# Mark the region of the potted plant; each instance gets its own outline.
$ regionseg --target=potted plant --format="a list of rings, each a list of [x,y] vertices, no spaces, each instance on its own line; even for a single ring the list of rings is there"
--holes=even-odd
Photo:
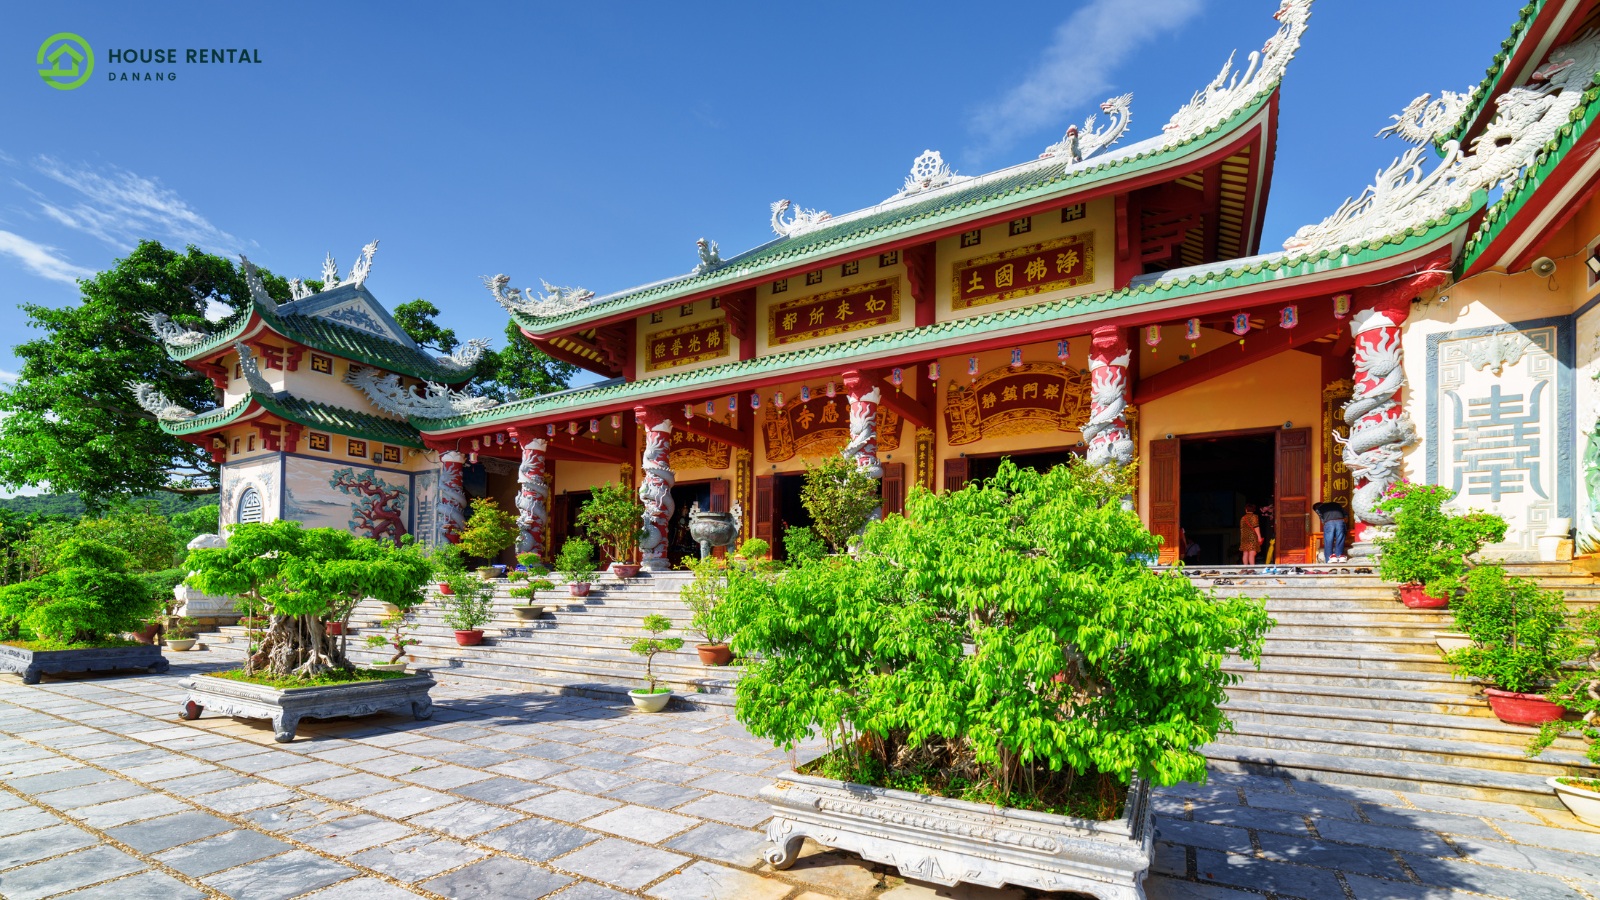
[[[1445,608],[1472,564],[1471,558],[1488,543],[1503,540],[1507,525],[1501,517],[1475,511],[1463,514],[1444,508],[1455,496],[1455,492],[1442,486],[1400,481],[1390,487],[1377,504],[1377,509],[1395,518],[1394,534],[1375,539],[1380,550],[1379,573],[1384,580],[1398,584],[1400,599],[1408,608]]]
[[[378,624],[386,633],[367,635],[365,644],[376,650],[392,650],[393,654],[387,663],[370,663],[367,668],[379,671],[404,672],[407,664],[405,659],[407,648],[421,642],[413,635],[416,629],[415,625],[407,621],[402,613],[388,617]]]
[[[456,543],[442,542],[433,548],[429,555],[429,559],[436,577],[439,591],[444,594],[450,593],[450,588],[447,580],[449,576],[466,572],[461,547]]]
[[[472,646],[481,643],[483,636],[482,626],[493,619],[494,586],[458,573],[446,580],[452,590],[450,595],[441,600],[444,609],[443,618],[446,624],[454,630],[457,643],[462,646]]]
[[[1566,670],[1566,674],[1546,695],[1547,699],[1560,705],[1573,718],[1560,718],[1544,723],[1525,751],[1529,757],[1538,756],[1559,737],[1575,732],[1586,741],[1586,756],[1591,764],[1600,765],[1600,609],[1591,608],[1578,615],[1573,623],[1582,665]],[[1547,781],[1573,815],[1588,824],[1600,827],[1600,781],[1578,777],[1555,777]]]
[[[1559,798],[1572,814],[1581,821],[1591,826],[1600,827],[1600,779],[1593,779],[1571,776],[1559,776],[1546,779]]]
[[[542,576],[549,573],[540,554],[532,552],[519,553],[516,558],[521,569],[535,576]]]
[[[646,658],[645,678],[648,686],[629,690],[629,696],[637,709],[651,713],[662,711],[672,696],[670,687],[658,686],[658,680],[653,673],[653,658],[658,653],[676,651],[683,646],[682,638],[661,638],[661,634],[672,628],[672,622],[663,615],[652,614],[644,617],[642,625],[651,636],[633,641],[631,651]]]
[[[728,633],[723,612],[723,595],[727,580],[725,561],[711,556],[704,559],[687,559],[687,563],[694,573],[694,578],[680,590],[680,597],[692,612],[691,627],[705,636],[705,641],[696,645],[696,650],[702,664],[709,666],[726,666],[733,660],[733,654],[726,641]]]
[[[484,559],[487,564],[478,568],[478,574],[485,579],[495,578],[500,573],[490,564],[501,552],[514,545],[518,532],[515,516],[499,507],[497,502],[491,498],[477,498],[471,501],[472,512],[460,535],[460,545],[468,555]]]
[[[881,504],[881,482],[864,472],[855,462],[840,455],[831,455],[818,463],[808,467],[801,491],[801,503],[813,519],[813,528],[834,552],[845,552],[867,523],[877,518]]]
[[[591,586],[590,579],[594,573],[594,545],[586,539],[574,537],[565,540],[556,560],[556,569],[567,582],[570,595],[576,597],[586,597],[590,592]]]
[[[341,621],[329,621],[325,623],[325,633],[330,636],[340,636],[344,635],[345,622]]]
[[[805,838],[900,867],[906,877],[1136,897],[1153,855],[1151,787],[1204,778],[1206,760],[1200,749],[1224,730],[1228,658],[1258,662],[1272,621],[1260,600],[1209,595],[1180,573],[1142,563],[1161,543],[1120,500],[1133,488],[1129,474],[1077,463],[1037,473],[1006,462],[992,478],[941,495],[913,487],[905,515],[868,524],[856,555],[833,555],[776,573],[733,565],[723,600],[735,650],[749,662],[736,694],[736,717],[751,733],[786,748],[821,732],[833,751],[760,791],[774,808],[767,859],[777,869],[793,864]]]
[[[132,639],[141,644],[150,645],[155,645],[161,633],[162,623],[166,613],[162,612],[147,618],[139,623],[139,627],[129,632]]]
[[[544,605],[532,602],[535,598],[536,592],[540,590],[552,590],[556,587],[549,579],[528,579],[525,584],[512,588],[508,592],[512,598],[523,599],[528,599],[530,603],[521,605],[512,605],[512,610],[519,619],[525,621],[531,621],[541,618],[546,609]]]
[[[580,508],[576,516],[576,523],[593,539],[611,561],[611,572],[621,578],[637,577],[640,567],[633,562],[644,531],[643,523],[644,505],[625,485],[609,482],[604,485],[592,488],[591,498]]]
[[[1550,688],[1565,661],[1577,655],[1583,644],[1578,634],[1569,628],[1561,592],[1541,590],[1533,580],[1508,576],[1501,566],[1490,564],[1477,567],[1466,575],[1464,593],[1455,610],[1456,622],[1473,642],[1470,646],[1450,652],[1445,657],[1460,676],[1480,679],[1493,686],[1484,689],[1490,706],[1500,721],[1515,724],[1539,725],[1562,718],[1563,707],[1542,695]]]
[[[756,564],[766,561],[770,553],[770,546],[767,541],[757,538],[749,538],[740,543],[735,554],[736,558]]]
[[[196,628],[198,624],[196,619],[189,617],[183,617],[175,620],[173,625],[166,630],[165,641],[169,649],[179,652],[191,651],[197,642]]]

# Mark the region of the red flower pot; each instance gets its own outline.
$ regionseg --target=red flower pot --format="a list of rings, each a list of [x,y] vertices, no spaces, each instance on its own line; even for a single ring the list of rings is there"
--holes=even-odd
[[[585,597],[589,595],[591,588],[591,583],[587,582],[575,582],[569,584],[569,591],[571,596],[578,597]]]
[[[1400,599],[1406,607],[1416,609],[1429,609],[1444,608],[1448,606],[1449,597],[1437,597],[1426,594],[1423,585],[1419,583],[1403,584],[1399,587]]]
[[[138,631],[132,632],[133,638],[140,643],[148,645],[154,644],[159,631],[159,625],[152,623],[146,625]]]
[[[455,638],[458,644],[462,646],[472,646],[480,644],[483,638],[484,631],[480,630],[458,630],[454,632]]]
[[[624,579],[630,579],[638,576],[641,566],[636,564],[613,563],[611,567],[612,572],[618,577]]]
[[[344,632],[344,626],[343,622],[326,622],[325,625],[326,634],[330,636],[341,636]]]
[[[725,666],[732,662],[733,656],[731,649],[725,642],[715,644],[696,644],[696,651],[702,664],[708,666]]]
[[[1566,710],[1561,705],[1549,701],[1539,694],[1510,692],[1494,688],[1485,688],[1490,708],[1501,721],[1506,723],[1538,726],[1562,718]]]
[[[440,582],[438,586],[440,593],[444,595],[453,595],[453,591],[447,583]]]

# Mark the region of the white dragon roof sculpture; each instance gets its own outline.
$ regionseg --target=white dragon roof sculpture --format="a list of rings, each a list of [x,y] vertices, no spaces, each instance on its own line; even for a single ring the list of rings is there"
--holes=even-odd
[[[482,280],[497,302],[506,310],[540,318],[557,316],[584,308],[595,298],[594,292],[582,288],[558,287],[540,279],[545,293],[537,296],[532,289],[507,289],[510,278],[502,273],[495,276],[482,276]]]
[[[144,382],[128,382],[127,386],[141,407],[163,422],[183,421],[195,417],[197,413],[172,401],[151,384]]]
[[[486,410],[497,405],[495,400],[451,389],[447,386],[431,382],[426,383],[424,392],[419,393],[415,387],[407,387],[401,384],[399,375],[370,367],[352,366],[343,381],[362,391],[375,406],[389,413],[404,417],[443,418]]]
[[[1103,129],[1096,130],[1097,114],[1091,114],[1085,121],[1081,130],[1075,125],[1069,126],[1062,140],[1049,146],[1040,155],[1039,159],[1064,159],[1070,163],[1080,162],[1101,152],[1120,140],[1131,122],[1131,109],[1132,93],[1127,93],[1104,101],[1100,106],[1100,110],[1110,115],[1111,119]]]
[[[1221,125],[1247,106],[1260,94],[1278,83],[1298,50],[1310,16],[1312,0],[1283,0],[1273,17],[1280,22],[1279,30],[1267,41],[1262,50],[1250,52],[1247,68],[1241,73],[1233,71],[1234,55],[1230,55],[1216,78],[1193,96],[1190,102],[1178,110],[1164,127],[1164,146],[1172,146]]]

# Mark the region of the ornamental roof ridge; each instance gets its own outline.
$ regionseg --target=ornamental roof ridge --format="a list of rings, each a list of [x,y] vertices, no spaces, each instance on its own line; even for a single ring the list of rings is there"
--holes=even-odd
[[[227,426],[241,417],[254,405],[282,418],[310,428],[338,433],[350,437],[402,445],[420,449],[424,447],[417,430],[409,421],[389,419],[331,404],[306,399],[291,395],[249,391],[231,405],[181,420],[164,420],[159,423],[162,430],[176,436],[190,435]]]
[[[1447,141],[1462,141],[1466,139],[1465,129],[1477,118],[1493,96],[1495,86],[1505,74],[1504,67],[1526,36],[1529,27],[1537,18],[1547,4],[1547,0],[1529,0],[1519,12],[1510,32],[1491,61],[1483,80],[1469,90],[1468,101],[1456,114],[1454,120],[1446,123],[1439,130],[1434,139],[1435,146],[1442,152]]]

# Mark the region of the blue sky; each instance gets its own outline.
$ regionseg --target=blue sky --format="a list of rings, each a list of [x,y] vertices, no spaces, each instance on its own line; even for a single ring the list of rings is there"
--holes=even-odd
[[[0,36],[0,316],[0,379],[19,368],[8,346],[26,335],[17,302],[75,303],[73,276],[105,267],[142,237],[247,256],[285,276],[316,277],[327,250],[346,269],[366,240],[382,239],[369,287],[390,306],[420,296],[434,301],[460,335],[501,337],[505,319],[477,278],[505,271],[517,286],[545,280],[604,292],[690,270],[698,236],[719,241],[726,255],[770,239],[768,204],[780,198],[842,214],[894,193],[918,152],[937,148],[958,171],[972,175],[1031,158],[1110,95],[1134,92],[1131,141],[1152,135],[1239,48],[1242,57],[1272,34],[1277,0],[1093,0],[960,4],[924,3],[683,4],[561,3],[57,3],[8,6]],[[1522,0],[1320,0],[1284,88],[1280,138],[1264,248],[1332,211],[1402,149],[1372,136],[1417,93],[1475,85],[1509,27]],[[70,93],[46,87],[33,60],[41,40],[61,30],[83,35],[100,57],[93,79]],[[121,48],[251,47],[261,65],[111,66],[106,51]],[[174,82],[107,82],[106,71],[176,71]]]

